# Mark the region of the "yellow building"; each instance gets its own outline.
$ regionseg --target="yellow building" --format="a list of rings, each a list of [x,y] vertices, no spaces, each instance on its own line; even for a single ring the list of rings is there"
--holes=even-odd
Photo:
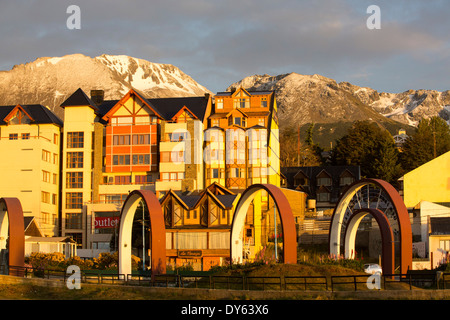
[[[408,208],[414,207],[422,201],[427,201],[437,203],[450,203],[450,151],[440,156],[405,174],[401,179],[403,183],[403,196],[405,204]]]
[[[59,194],[59,174],[60,150],[59,146],[62,121],[43,105],[18,105],[14,106],[0,106],[0,113],[0,162],[1,173],[0,186],[0,197],[16,197],[21,201],[24,216],[33,216],[44,236],[53,236],[58,234],[59,230],[58,210]]]
[[[94,102],[80,89],[79,89],[60,105],[64,110],[64,126],[62,144],[62,180],[61,192],[62,236],[71,236],[77,243],[80,248],[86,245],[86,233],[88,221],[84,213],[84,205],[91,200],[97,183],[94,183],[96,167],[95,166],[95,156],[98,155],[98,150],[94,150],[96,138],[102,138],[103,130],[96,130],[96,123],[98,123],[98,109]]]

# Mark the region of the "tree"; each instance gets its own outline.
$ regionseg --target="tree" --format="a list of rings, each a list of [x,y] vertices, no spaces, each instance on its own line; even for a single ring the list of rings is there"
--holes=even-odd
[[[446,122],[441,118],[436,116],[429,119],[423,119],[420,121],[414,134],[407,138],[402,147],[402,152],[400,157],[400,161],[403,169],[408,172],[441,155],[449,151],[450,151],[450,128]]]
[[[399,177],[401,173],[398,161],[398,151],[395,145],[393,138],[387,130],[381,128],[375,123],[368,121],[357,121],[348,131],[346,135],[339,139],[335,147],[332,151],[331,162],[335,165],[351,165],[360,166],[361,170],[361,176],[369,178],[378,178],[394,184]]]
[[[306,144],[302,141],[299,141],[299,136],[298,131],[291,127],[280,132],[280,161],[282,167],[309,166],[320,166],[322,163],[322,161],[319,150],[315,145],[310,145]]]

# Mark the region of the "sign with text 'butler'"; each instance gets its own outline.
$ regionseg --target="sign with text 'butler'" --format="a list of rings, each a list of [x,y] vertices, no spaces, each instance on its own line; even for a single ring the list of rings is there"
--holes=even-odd
[[[95,217],[94,223],[94,227],[95,229],[106,228],[114,228],[119,226],[120,217]]]

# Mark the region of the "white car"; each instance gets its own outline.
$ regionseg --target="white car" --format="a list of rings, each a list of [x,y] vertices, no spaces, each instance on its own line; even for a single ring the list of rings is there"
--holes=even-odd
[[[365,264],[364,267],[364,272],[370,274],[374,274],[380,272],[378,273],[382,274],[382,268],[377,264]]]

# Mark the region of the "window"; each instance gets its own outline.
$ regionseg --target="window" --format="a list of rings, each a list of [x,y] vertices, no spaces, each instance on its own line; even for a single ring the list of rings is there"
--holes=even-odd
[[[240,178],[240,169],[238,168],[232,168],[231,171],[231,177],[234,178]]]
[[[261,107],[265,107],[263,108],[267,107],[267,98],[261,98]]]
[[[150,135],[148,134],[136,134],[134,135],[133,136],[133,145],[149,145],[150,143]]]
[[[250,102],[248,98],[238,98],[240,99],[235,99],[234,103],[234,107],[237,108],[248,108]]]
[[[54,144],[58,144],[58,140],[59,140],[58,134],[55,133],[53,139]]]
[[[67,148],[83,148],[84,146],[84,132],[68,132],[67,135]]]
[[[50,172],[43,170],[42,173],[42,180],[43,182],[47,182],[50,183],[51,176]]]
[[[57,194],[52,194],[52,204],[55,205],[57,204]]]
[[[116,176],[115,179],[115,184],[118,185],[131,184],[131,176],[127,175],[128,176]]]
[[[147,184],[152,182],[152,176],[150,175],[139,175],[135,176],[135,183],[138,184]]]
[[[16,133],[12,134],[9,134],[9,140],[18,140],[18,134]]]
[[[54,173],[52,174],[53,176],[53,184],[57,184],[58,180],[58,175]]]
[[[83,205],[83,197],[81,192],[69,192],[67,193],[66,194],[66,209],[81,209]]]
[[[83,168],[83,161],[84,159],[83,152],[67,152],[67,162],[66,167],[69,168]]]
[[[42,191],[41,194],[41,201],[44,203],[50,204],[50,193],[48,192]]]
[[[82,214],[80,213],[66,213],[65,225],[66,229],[81,229],[82,227]]]
[[[141,155],[134,155],[132,156],[133,160],[133,165],[146,165],[150,164],[150,155],[148,154],[143,154]]]
[[[241,117],[235,117],[234,120],[234,124],[237,125],[241,126]]]
[[[216,102],[217,109],[223,109],[223,101],[222,99],[218,99]]]
[[[113,165],[130,165],[130,155],[114,155],[113,158]]]
[[[212,178],[219,178],[219,169],[212,169]]]
[[[42,150],[42,160],[46,162],[51,162],[51,152],[44,150]]]
[[[66,188],[70,189],[73,188],[83,188],[83,172],[67,172],[66,175]]]
[[[26,140],[30,139],[30,133],[23,133],[21,134],[21,138],[22,140]]]
[[[130,135],[114,135],[113,138],[113,145],[130,145]]]
[[[169,133],[169,140],[172,142],[177,142],[184,141],[186,138],[186,132],[176,132],[172,133]]]

